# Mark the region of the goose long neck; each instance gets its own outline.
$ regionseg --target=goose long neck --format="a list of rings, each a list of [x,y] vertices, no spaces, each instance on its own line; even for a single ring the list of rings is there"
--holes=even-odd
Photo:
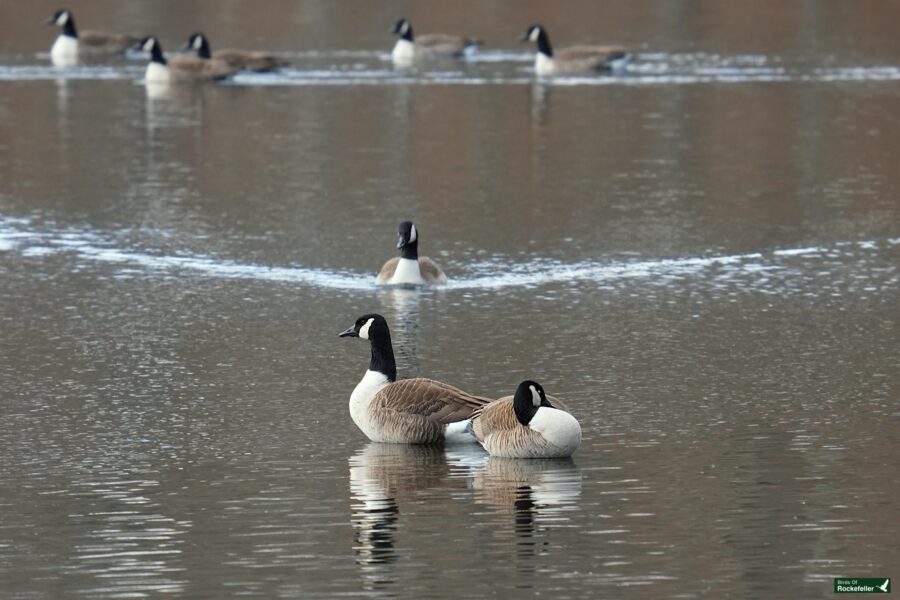
[[[402,248],[401,253],[401,258],[405,259],[418,260],[418,240],[408,243]]]
[[[157,43],[153,45],[151,53],[151,62],[155,62],[159,64],[166,65],[167,61],[164,56],[160,45]]]
[[[396,381],[396,366],[391,339],[389,332],[386,331],[379,334],[377,338],[371,338],[371,357],[369,370],[383,373],[391,382]]]
[[[405,32],[401,35],[401,39],[403,39],[407,41],[412,42],[414,41],[414,37],[412,25],[408,25]]]
[[[553,57],[553,52],[552,47],[549,41],[549,38],[546,33],[542,30],[539,35],[537,41],[538,51],[548,57]]]
[[[208,41],[203,37],[200,47],[197,51],[197,57],[204,59],[211,59],[211,50]]]
[[[77,38],[77,32],[74,20],[70,15],[63,26],[62,31],[62,35],[73,38]]]

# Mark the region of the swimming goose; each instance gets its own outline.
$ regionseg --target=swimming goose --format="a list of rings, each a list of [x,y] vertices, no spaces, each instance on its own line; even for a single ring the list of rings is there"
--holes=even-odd
[[[535,60],[535,74],[540,75],[546,75],[592,73],[614,70],[624,65],[630,57],[625,50],[619,47],[587,46],[576,46],[554,51],[544,28],[540,25],[531,25],[521,40],[522,42],[531,41],[536,42],[538,50]]]
[[[418,256],[418,231],[415,225],[410,221],[402,221],[399,226],[399,236],[397,248],[401,250],[401,255],[386,262],[377,276],[375,283],[379,285],[392,285],[405,284],[409,285],[442,284],[447,283],[447,278],[438,265],[428,258]]]
[[[267,72],[287,65],[287,62],[265,52],[239,50],[235,49],[222,49],[211,52],[208,38],[202,33],[193,33],[188,39],[185,48],[194,50],[199,58],[206,59],[212,58],[224,61],[229,65],[239,70],[258,72]]]
[[[44,23],[48,26],[56,25],[62,28],[51,49],[50,54],[54,63],[64,63],[76,60],[80,56],[98,56],[118,54],[124,53],[127,49],[137,42],[137,38],[126,35],[120,34],[86,30],[78,34],[71,11],[66,9],[56,10],[54,15]]]
[[[477,410],[472,417],[470,428],[476,438],[492,456],[515,458],[559,458],[571,456],[581,442],[581,429],[579,423],[558,400],[549,401],[541,385],[533,381],[527,380],[519,384],[514,397],[505,397]]]
[[[194,57],[178,57],[167,60],[156,37],[150,36],[143,39],[140,43],[141,49],[152,54],[146,71],[145,78],[147,82],[156,83],[175,83],[219,80],[231,75],[238,70],[221,60],[213,59],[206,60]]]
[[[369,369],[351,394],[349,405],[351,417],[360,430],[371,440],[377,442],[421,444],[439,444],[447,442],[475,442],[474,438],[467,431],[468,419],[476,409],[489,403],[490,399],[471,395],[445,383],[423,378],[396,381],[396,367],[388,324],[382,315],[372,313],[361,316],[354,325],[341,333],[339,337],[357,337],[370,341],[371,357]]]
[[[483,43],[482,41],[461,36],[444,34],[430,34],[414,37],[413,30],[410,22],[406,19],[401,19],[396,22],[393,33],[400,36],[392,51],[392,59],[395,63],[408,64],[417,59],[437,59],[458,58],[474,50]]]

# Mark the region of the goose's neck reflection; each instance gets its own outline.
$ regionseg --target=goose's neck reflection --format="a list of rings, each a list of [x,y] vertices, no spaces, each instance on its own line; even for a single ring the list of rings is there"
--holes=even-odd
[[[489,505],[503,515],[512,512],[514,519],[513,531],[516,538],[519,559],[533,559],[522,567],[523,571],[531,571],[530,565],[539,548],[547,544],[546,533],[555,527],[566,526],[569,519],[567,513],[576,507],[581,491],[581,473],[571,459],[523,460],[491,457],[483,469],[474,477],[475,503]]]
[[[349,459],[352,524],[354,528],[354,554],[368,589],[382,589],[397,580],[392,565],[397,562],[396,534],[400,520],[400,506],[405,503],[417,503],[416,493],[424,489],[448,485],[449,469],[443,449],[437,447],[378,443],[373,442]]]

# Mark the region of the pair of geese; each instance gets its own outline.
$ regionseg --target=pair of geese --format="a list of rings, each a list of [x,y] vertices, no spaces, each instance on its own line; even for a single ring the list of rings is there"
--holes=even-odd
[[[55,64],[71,64],[80,57],[100,56],[122,53],[130,48],[138,46],[152,55],[147,71],[147,79],[153,81],[219,80],[241,70],[264,72],[284,66],[285,62],[268,53],[229,49],[211,52],[208,39],[202,34],[193,34],[185,48],[196,50],[197,57],[182,57],[167,59],[157,38],[151,36],[139,39],[126,35],[94,31],[84,31],[79,34],[71,11],[61,8],[45,24],[60,26],[62,30],[51,48],[51,58]],[[520,41],[535,41],[538,50],[535,60],[535,73],[540,76],[602,72],[616,69],[629,60],[629,54],[622,48],[597,46],[577,46],[554,51],[546,31],[541,25],[532,25]],[[457,35],[431,34],[415,37],[411,23],[406,19],[399,19],[392,32],[400,37],[392,50],[392,60],[399,65],[408,65],[421,60],[461,57],[480,46],[481,41]]]
[[[536,24],[528,28],[520,42],[536,42],[537,52],[534,65],[535,73],[540,76],[587,74],[616,70],[624,65],[631,58],[623,48],[603,46],[576,46],[554,51],[545,28]],[[395,25],[393,33],[400,37],[392,51],[392,60],[399,65],[408,65],[418,60],[460,58],[475,50],[483,43],[479,40],[457,35],[439,34],[431,34],[415,37],[410,22],[402,18]]]
[[[495,400],[469,394],[448,384],[425,378],[398,380],[389,326],[382,315],[371,313],[360,317],[339,337],[356,337],[370,341],[371,357],[368,370],[351,395],[349,405],[352,420],[369,439],[376,442],[416,444],[433,444],[478,442],[493,456],[516,458],[557,458],[571,456],[581,442],[581,427],[560,400],[547,396],[539,383],[529,380],[520,383],[514,395]],[[376,279],[376,284],[408,284],[416,285],[445,283],[447,278],[438,266],[428,258],[418,256],[419,234],[413,222],[405,221],[400,224],[398,246],[402,255],[386,262]]]
[[[50,51],[51,59],[55,64],[62,65],[75,64],[79,59],[115,55],[137,48],[150,53],[151,59],[146,72],[146,80],[154,82],[219,80],[241,71],[266,72],[285,66],[286,62],[268,53],[230,49],[211,51],[208,38],[203,33],[194,33],[188,39],[183,49],[195,51],[197,56],[187,57],[165,58],[157,37],[151,36],[140,39],[127,35],[87,30],[78,32],[72,13],[66,9],[60,9],[44,24],[60,26],[61,30]]]

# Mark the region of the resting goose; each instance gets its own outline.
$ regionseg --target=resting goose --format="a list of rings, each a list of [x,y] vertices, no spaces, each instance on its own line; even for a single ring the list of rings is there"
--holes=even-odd
[[[458,58],[475,49],[482,44],[482,41],[461,36],[444,34],[430,34],[414,37],[413,30],[410,22],[406,19],[401,19],[396,22],[393,30],[394,34],[400,36],[392,51],[392,60],[399,64],[409,64],[419,59],[445,59]]]
[[[438,265],[428,258],[418,256],[418,247],[419,235],[416,226],[410,221],[403,221],[399,226],[398,230],[399,236],[397,248],[401,250],[401,255],[386,262],[377,277],[375,283],[379,285],[393,285],[404,284],[409,285],[442,284],[447,283],[447,278]]]
[[[271,71],[288,64],[287,62],[279,59],[273,55],[263,52],[232,49],[222,49],[211,52],[208,38],[202,33],[193,33],[188,39],[185,48],[195,50],[198,58],[205,59],[215,59],[223,61],[233,68],[240,70],[258,72],[264,72]]]
[[[512,458],[559,458],[571,456],[581,443],[581,429],[577,420],[565,410],[559,401],[549,401],[541,385],[527,379],[519,385],[513,397],[505,397],[477,410],[472,417],[470,428],[475,437],[492,456]]]
[[[468,419],[476,409],[489,403],[490,399],[471,395],[445,383],[423,378],[396,381],[396,367],[388,324],[382,315],[372,313],[361,316],[354,325],[341,333],[339,337],[357,337],[370,341],[371,357],[369,369],[351,394],[349,405],[351,417],[360,430],[371,440],[376,442],[422,444],[439,444],[447,442],[475,442],[467,431]]]
[[[220,60],[214,59],[207,60],[194,57],[179,57],[168,59],[164,56],[161,46],[155,36],[149,36],[140,42],[141,49],[152,54],[146,71],[145,80],[150,83],[183,83],[218,80],[223,79],[235,73],[237,69]]]
[[[62,64],[75,61],[80,57],[99,56],[121,54],[138,41],[129,35],[86,30],[78,34],[71,11],[66,9],[56,10],[54,15],[44,23],[48,26],[56,25],[62,28],[50,51],[51,59],[55,64]]]
[[[538,49],[535,60],[535,73],[542,76],[551,75],[580,74],[608,71],[621,67],[628,61],[629,55],[625,50],[619,47],[587,46],[576,46],[554,51],[544,28],[540,25],[531,25],[521,40],[522,42],[531,41],[536,42]]]

